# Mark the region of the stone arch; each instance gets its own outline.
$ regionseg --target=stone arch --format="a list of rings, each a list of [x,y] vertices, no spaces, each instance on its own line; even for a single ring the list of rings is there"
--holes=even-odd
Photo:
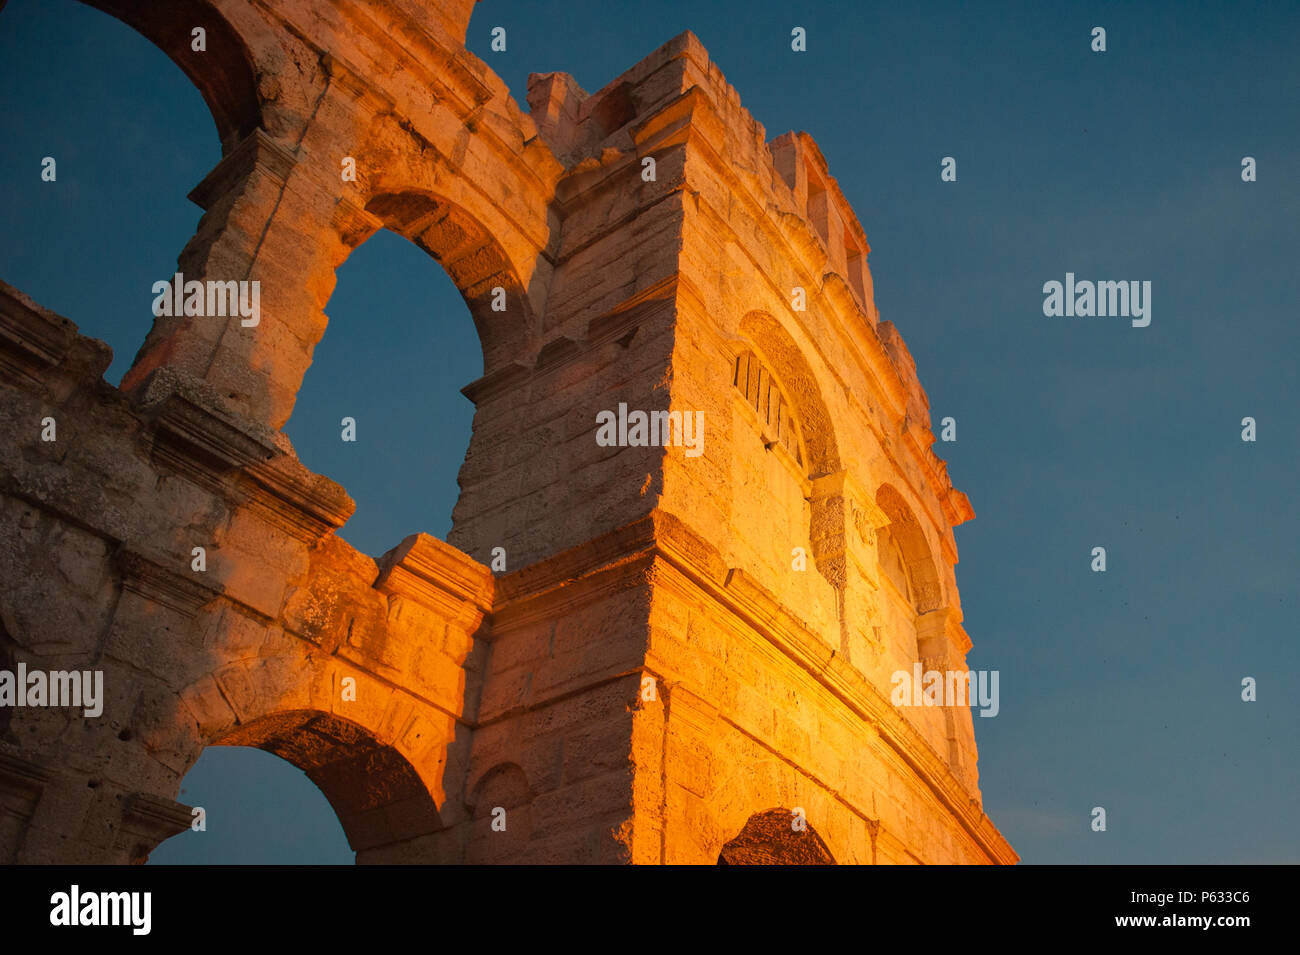
[[[359,854],[433,834],[443,828],[437,805],[417,770],[397,748],[383,743],[367,729],[335,714],[309,709],[278,712],[239,725],[215,738],[210,745],[255,747],[278,756],[303,771],[322,792],[337,815],[352,849]]]
[[[739,758],[728,759],[705,797],[699,838],[689,861],[694,864],[723,864],[721,857],[731,849],[746,848],[746,852],[797,853],[801,845],[814,845],[792,827],[794,808],[804,810],[805,833],[811,832],[820,848],[814,852],[832,864],[845,859],[851,864],[862,861],[863,855],[852,834],[841,805],[810,778],[809,769],[795,769],[808,754],[785,752],[780,756],[756,743],[744,744]],[[749,862],[729,857],[724,864],[828,864],[824,862]],[[786,841],[786,835],[800,837],[792,843]]]
[[[301,139],[319,98],[308,87],[318,82],[316,74],[308,78],[298,64],[318,65],[317,56],[303,57],[302,39],[274,26],[254,4],[219,0],[174,0],[165,4],[141,0],[78,0],[135,30],[177,65],[204,100],[217,132],[223,158],[187,196],[206,213],[178,256],[178,269],[189,279],[245,280],[255,255],[248,254],[264,232],[249,219],[265,213],[265,224],[278,201],[268,193],[271,178],[281,184],[296,160],[291,142]],[[217,361],[226,344],[188,318],[158,315],[122,380],[121,389],[147,401],[148,380],[163,365],[189,378],[215,381],[218,392],[237,411],[278,427],[287,419],[291,401],[263,366],[251,359],[252,344],[231,362]],[[205,50],[194,51],[192,32],[198,26],[205,31]],[[283,334],[271,352],[282,355],[292,334]],[[272,311],[284,311],[278,302]]]
[[[271,752],[303,771],[330,801],[359,862],[400,862],[415,857],[453,862],[443,834],[464,816],[456,799],[462,779],[457,770],[467,738],[461,723],[416,692],[408,692],[371,673],[384,665],[372,655],[380,648],[366,640],[367,666],[348,665],[326,649],[336,646],[333,627],[322,621],[322,629],[306,631],[307,641],[272,627],[262,647],[266,654],[222,662],[220,656],[180,693],[177,707],[160,706],[156,725],[142,726],[142,735],[164,744],[178,735],[187,740],[184,751],[187,773],[207,746],[247,746]],[[339,614],[355,635],[367,630],[366,616],[341,593],[328,598],[343,603],[326,611]],[[406,682],[393,673],[398,686]],[[160,795],[175,798],[175,790]]]
[[[218,4],[209,0],[177,0],[164,4],[140,0],[80,0],[87,5],[126,23],[160,49],[184,72],[203,97],[214,119],[224,154],[260,126],[275,132],[290,112],[302,113],[306,95],[291,80],[297,68],[250,4]],[[204,28],[206,49],[202,52],[192,50],[192,29]]]
[[[934,561],[924,532],[915,514],[897,489],[889,484],[882,484],[876,494],[876,503],[890,521],[879,533],[881,547],[887,547],[890,541],[896,544],[902,556],[909,591],[908,595],[918,615],[937,609],[942,603],[942,589]]]
[[[879,563],[885,577],[891,581],[899,593],[914,607],[916,603],[916,594],[908,568],[908,561],[902,552],[900,544],[894,536],[888,524],[878,529],[876,536]]]
[[[120,385],[123,391],[150,402],[150,381],[161,367],[204,383],[232,412],[278,431],[290,418],[298,388],[326,324],[324,311],[337,268],[358,243],[387,223],[364,211],[367,202],[427,189],[425,195],[472,218],[466,236],[493,238],[462,250],[424,241],[460,287],[479,323],[487,374],[516,358],[514,328],[489,336],[483,331],[491,300],[485,293],[500,284],[507,292],[507,317],[528,328],[551,269],[541,252],[552,232],[550,179],[561,167],[538,147],[522,164],[500,150],[499,130],[441,115],[433,125],[408,119],[384,82],[373,87],[344,58],[333,56],[336,23],[321,21],[308,34],[264,14],[256,5],[218,0],[180,0],[165,7],[136,0],[81,0],[131,25],[177,63],[204,95],[220,132],[224,158],[189,195],[206,213],[177,262],[186,279],[261,282],[261,322],[233,329],[187,318],[158,316]],[[208,29],[208,51],[199,55],[188,46],[192,23]],[[466,79],[457,66],[439,61],[432,73],[454,85]],[[355,159],[358,179],[348,183],[339,179],[339,156]],[[521,142],[533,127],[505,110]],[[507,261],[514,263],[508,282],[493,274]],[[466,226],[465,218],[455,214],[448,226]],[[392,230],[414,239],[396,222]],[[467,10],[447,22],[464,22]]]
[[[814,371],[793,339],[774,317],[765,312],[755,311],[746,314],[741,320],[740,331],[766,360],[783,386],[784,395],[795,405],[805,448],[810,477],[815,478],[838,472],[842,466],[832,417],[825,403]]]
[[[389,229],[380,229],[362,243],[336,272],[333,293],[323,308],[329,323],[294,394],[294,412],[282,428],[302,465],[343,487],[354,505],[336,535],[360,552],[378,558],[416,530],[443,539],[450,531],[452,510],[461,492],[456,479],[472,439],[473,404],[456,390],[481,377],[484,358],[481,341],[451,277],[425,249]],[[350,416],[359,430],[358,444],[341,442],[341,420]],[[441,408],[437,416],[411,412],[432,406]],[[353,453],[362,445],[370,449],[364,454]]]
[[[832,416],[822,396],[816,373],[795,341],[776,319],[766,312],[751,311],[742,318],[739,330],[780,383],[783,396],[793,405],[803,449],[804,476],[812,480],[839,473],[843,468]],[[810,522],[808,536],[815,565],[821,576],[837,590],[846,586],[845,553],[846,541],[842,502],[836,496],[814,493],[810,500]]]
[[[466,209],[428,190],[408,189],[372,195],[364,207],[376,228],[344,238],[350,250],[356,248],[381,226],[406,238],[426,252],[443,267],[466,302],[477,331],[483,351],[484,375],[493,371],[523,354],[533,328],[533,312],[527,294],[510,259],[494,236]]]
[[[803,829],[797,830],[792,826],[793,810],[779,807],[752,814],[737,835],[724,844],[717,858],[717,865],[833,865],[837,864],[825,843],[810,823],[805,822]]]

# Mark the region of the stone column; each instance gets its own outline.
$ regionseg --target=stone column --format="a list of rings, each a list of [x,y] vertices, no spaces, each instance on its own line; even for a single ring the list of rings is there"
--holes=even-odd
[[[191,193],[190,198],[206,210],[197,231],[179,257],[177,269],[185,281],[258,282],[256,317],[208,315],[158,317],[121,385],[125,392],[142,395],[154,373],[164,366],[176,374],[205,382],[216,396],[233,411],[277,430],[287,420],[312,349],[324,330],[323,306],[334,286],[334,266],[343,256],[337,227],[339,200],[302,166],[299,149],[258,129],[241,141]]]
[[[951,671],[966,671],[966,654],[973,644],[961,624],[959,612],[949,606],[917,616],[918,643],[923,671],[935,670],[945,674]],[[948,761],[953,772],[975,799],[979,800],[973,722],[969,703],[976,690],[976,680],[972,679],[968,687],[965,705],[943,707],[945,733],[947,746],[941,753]]]
[[[876,547],[876,531],[889,523],[889,518],[876,504],[871,494],[846,469],[816,479],[813,483],[814,532],[813,541],[819,568],[827,561],[843,579],[841,625],[844,644],[841,648],[855,668],[879,684],[879,675],[875,671],[880,658],[878,603],[879,568]]]

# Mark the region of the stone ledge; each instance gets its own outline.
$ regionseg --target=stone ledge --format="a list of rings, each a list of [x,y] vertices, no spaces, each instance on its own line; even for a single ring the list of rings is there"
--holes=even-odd
[[[112,349],[102,341],[80,335],[75,323],[40,305],[25,294],[7,283],[0,281],[0,379],[30,391],[44,392],[50,384],[51,371],[67,365],[75,379],[95,382],[100,380],[112,361]]]
[[[221,197],[225,196],[256,169],[260,169],[277,182],[284,183],[299,159],[295,151],[277,141],[259,127],[244,138],[227,154],[189,194],[188,198],[205,211],[209,210]]]
[[[699,573],[689,554],[712,548],[684,524],[672,517],[661,525],[666,534],[656,540],[655,549],[684,577],[734,613],[831,692],[860,717],[878,729],[880,737],[895,750],[994,861],[1009,864],[1019,861],[1016,853],[944,761],[914,727],[896,711],[887,698],[758,583],[740,570],[731,570],[721,588],[709,572]]]
[[[630,342],[630,337],[644,324],[653,322],[660,317],[659,312],[672,309],[677,299],[679,284],[685,279],[679,273],[662,279],[630,297],[615,307],[590,320],[587,327],[587,341],[593,348],[611,341]]]
[[[582,345],[578,341],[566,336],[558,336],[544,344],[538,354],[536,362],[535,371],[539,373],[557,370],[571,363],[580,357],[583,353]]]
[[[193,821],[192,807],[167,799],[146,793],[138,792],[125,796],[122,814],[123,821],[122,834],[136,836],[151,850],[165,840],[189,829]],[[138,864],[147,861],[148,855],[147,851],[142,857],[132,857],[131,862]],[[123,846],[134,853],[136,847]]]
[[[495,591],[495,580],[490,570],[451,545],[430,535],[421,533],[409,536],[381,558],[379,575],[373,587],[384,594],[405,596],[473,633],[491,612]]]
[[[509,392],[530,377],[532,370],[521,362],[510,362],[502,367],[470,383],[461,389],[461,393],[477,406]]]
[[[536,619],[551,619],[561,610],[588,603],[630,582],[629,575],[643,576],[650,573],[659,559],[761,636],[879,732],[880,737],[894,750],[992,860],[1010,865],[1019,858],[945,762],[916,728],[897,712],[887,698],[782,603],[741,569],[728,568],[715,548],[674,515],[657,511],[582,546],[572,548],[497,580],[497,598],[492,617],[494,629],[524,625]],[[965,634],[958,626],[946,634],[956,644]]]
[[[208,384],[169,367],[163,367],[152,373],[140,389],[136,405],[143,417],[153,425],[155,433],[155,449],[182,471],[211,479],[212,472],[237,469],[271,458],[277,450],[273,432],[227,408]]]
[[[266,461],[253,463],[244,469],[245,503],[262,518],[300,541],[313,544],[329,533],[343,526],[355,511],[355,502],[340,485],[328,478],[314,473],[285,453]]]
[[[76,324],[40,305],[19,290],[0,280],[0,346],[21,356],[27,361],[42,367],[52,367],[58,364],[67,353],[78,334]]]
[[[114,561],[122,574],[122,587],[148,601],[160,604],[188,617],[193,617],[205,605],[222,595],[222,591],[187,577],[162,565],[138,552],[123,545],[114,555]]]

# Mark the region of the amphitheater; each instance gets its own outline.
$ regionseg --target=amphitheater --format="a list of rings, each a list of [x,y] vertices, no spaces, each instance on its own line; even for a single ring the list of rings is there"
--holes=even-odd
[[[203,94],[221,136],[223,158],[189,195],[205,212],[175,269],[193,281],[259,283],[261,321],[160,314],[118,389],[103,380],[111,351],[16,289],[0,285],[0,669],[103,671],[103,714],[55,707],[0,708],[0,861],[28,863],[141,863],[161,841],[190,827],[192,809],[176,801],[181,779],[208,745],[258,746],[301,768],[328,798],[360,863],[1014,863],[1018,857],[982,810],[970,707],[892,705],[891,673],[967,669],[952,527],[974,516],[934,451],[927,399],[899,331],[875,310],[866,236],[811,136],[792,132],[769,140],[692,33],[678,35],[593,94],[562,72],[531,76],[524,106],[464,43],[473,0],[94,0],[164,50]],[[337,537],[355,505],[340,485],[303,467],[282,430],[327,322],[324,307],[347,255],[382,228],[401,234],[438,261],[464,296],[483,348],[484,375],[463,389],[476,408],[449,539],[413,532],[375,559]],[[598,417],[621,407],[696,415],[702,446],[596,441]]]

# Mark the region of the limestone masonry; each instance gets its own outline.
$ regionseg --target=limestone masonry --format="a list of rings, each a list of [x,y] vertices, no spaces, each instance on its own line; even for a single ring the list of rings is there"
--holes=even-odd
[[[102,715],[51,706],[0,707],[0,862],[135,863],[192,819],[173,797],[205,746],[256,745],[301,767],[333,804],[359,862],[813,863],[1014,863],[1018,857],[982,811],[970,708],[891,705],[892,672],[963,670],[971,643],[962,627],[952,527],[974,515],[933,451],[927,400],[899,332],[875,311],[866,237],[811,137],[793,132],[770,141],[692,34],[677,36],[595,94],[560,72],[530,77],[525,113],[498,77],[464,47],[472,0],[188,0],[172,4],[94,0],[165,50],[201,91],[217,122],[225,157],[190,195],[206,212],[175,268],[188,282],[259,282],[260,321],[158,314],[120,390],[103,381],[110,349],[0,282],[0,670],[103,671]],[[477,407],[448,542],[415,532],[376,561],[335,536],[354,506],[340,486],[303,468],[281,430],[327,320],[323,310],[348,253],[382,227],[408,237],[438,260],[464,295],[483,345],[485,376],[463,389]],[[701,446],[597,442],[597,416],[620,408],[692,413]],[[206,52],[191,50],[192,28],[206,30]],[[495,547],[505,549],[507,570],[490,570]]]

